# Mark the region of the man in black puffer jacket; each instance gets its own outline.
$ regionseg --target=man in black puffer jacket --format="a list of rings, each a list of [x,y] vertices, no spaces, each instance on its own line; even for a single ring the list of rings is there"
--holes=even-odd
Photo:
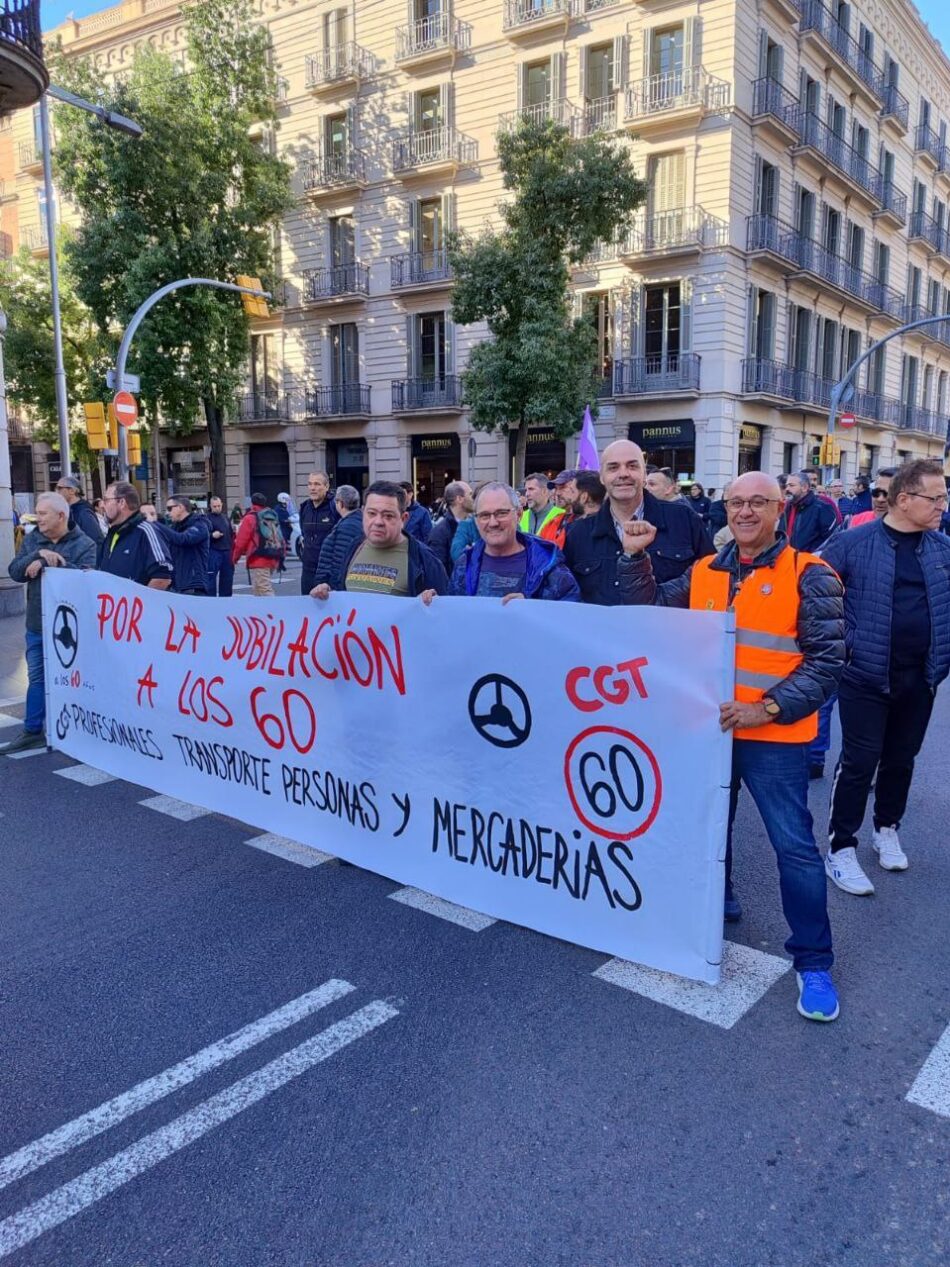
[[[180,594],[207,595],[207,578],[209,567],[210,531],[207,519],[195,512],[190,498],[182,495],[174,495],[167,499],[166,506],[171,525],[159,523],[155,525],[169,549],[174,569],[173,589]]]
[[[624,523],[624,552],[617,567],[623,603],[736,612],[736,698],[720,704],[720,729],[733,732],[732,775],[726,855],[725,919],[736,920],[742,913],[731,887],[731,839],[740,786],[744,783],[755,802],[777,856],[784,914],[792,932],[785,948],[792,954],[799,981],[798,1012],[812,1020],[832,1021],[840,1010],[829,970],[833,960],[823,861],[815,843],[808,803],[808,748],[817,731],[817,711],[836,689],[845,661],[843,587],[835,572],[817,556],[795,552],[776,528],[784,502],[776,480],[762,472],[750,472],[733,481],[727,501],[728,524],[735,538],[717,556],[700,560],[683,576],[658,586],[647,550],[657,529],[644,519]]]
[[[339,519],[323,542],[314,576],[315,585],[329,582],[351,555],[354,547],[362,537],[363,532],[360,508],[360,494],[354,486],[340,485],[336,491],[334,504]]]

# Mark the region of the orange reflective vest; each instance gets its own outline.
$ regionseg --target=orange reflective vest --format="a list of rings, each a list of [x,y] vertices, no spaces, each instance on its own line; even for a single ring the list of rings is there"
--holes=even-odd
[[[536,535],[547,540],[556,541],[560,522],[565,513],[564,509],[554,505],[551,505]],[[525,510],[520,518],[519,525],[520,531],[530,534],[530,510]]]
[[[804,659],[798,643],[799,579],[803,570],[811,564],[826,566],[819,557],[786,547],[777,557],[773,566],[754,569],[741,584],[730,605],[736,616],[736,674],[735,699],[744,702],[758,702],[798,667]],[[695,562],[691,573],[690,609],[724,611],[729,610],[730,573],[711,568],[714,555]],[[817,735],[817,712],[790,724],[774,722],[753,729],[737,729],[733,732],[736,739],[792,743],[810,742]]]

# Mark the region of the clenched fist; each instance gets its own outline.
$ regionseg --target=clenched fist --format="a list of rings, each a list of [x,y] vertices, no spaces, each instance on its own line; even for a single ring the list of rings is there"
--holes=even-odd
[[[626,522],[623,527],[623,547],[625,552],[629,554],[638,554],[644,552],[652,543],[655,539],[657,531],[656,527],[645,520],[638,520],[634,519]]]

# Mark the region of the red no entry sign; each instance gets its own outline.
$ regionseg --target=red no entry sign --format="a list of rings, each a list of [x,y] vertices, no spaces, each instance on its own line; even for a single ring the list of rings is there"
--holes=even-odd
[[[130,427],[135,423],[138,417],[138,407],[134,396],[129,391],[118,391],[113,398],[113,406],[116,419],[123,427]]]
[[[856,416],[852,413],[842,413],[839,419],[839,425],[843,428],[854,427],[856,424]]]

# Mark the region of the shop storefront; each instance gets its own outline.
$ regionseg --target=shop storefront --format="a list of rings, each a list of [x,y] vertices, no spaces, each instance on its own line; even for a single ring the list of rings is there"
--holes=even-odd
[[[630,424],[628,438],[642,448],[647,465],[671,469],[679,483],[694,479],[695,467],[695,428],[692,420],[672,420],[667,422],[637,423]]]
[[[761,470],[763,428],[754,424],[742,423],[739,430],[738,443],[738,454],[737,473],[741,475],[747,472]]]
[[[369,483],[369,464],[368,447],[366,441],[361,439],[329,441],[327,445],[327,471],[333,489],[345,484],[356,488],[362,496]]]
[[[553,430],[542,428],[530,428],[528,434],[524,472],[525,476],[535,473],[545,474],[551,479],[566,467],[566,444]],[[514,430],[509,432],[509,464],[510,478],[514,483],[515,459],[518,432]]]
[[[461,477],[461,458],[459,435],[450,433],[437,435],[418,435],[411,437],[413,466],[412,479],[418,502],[427,507],[432,507],[442,497],[447,484]]]

